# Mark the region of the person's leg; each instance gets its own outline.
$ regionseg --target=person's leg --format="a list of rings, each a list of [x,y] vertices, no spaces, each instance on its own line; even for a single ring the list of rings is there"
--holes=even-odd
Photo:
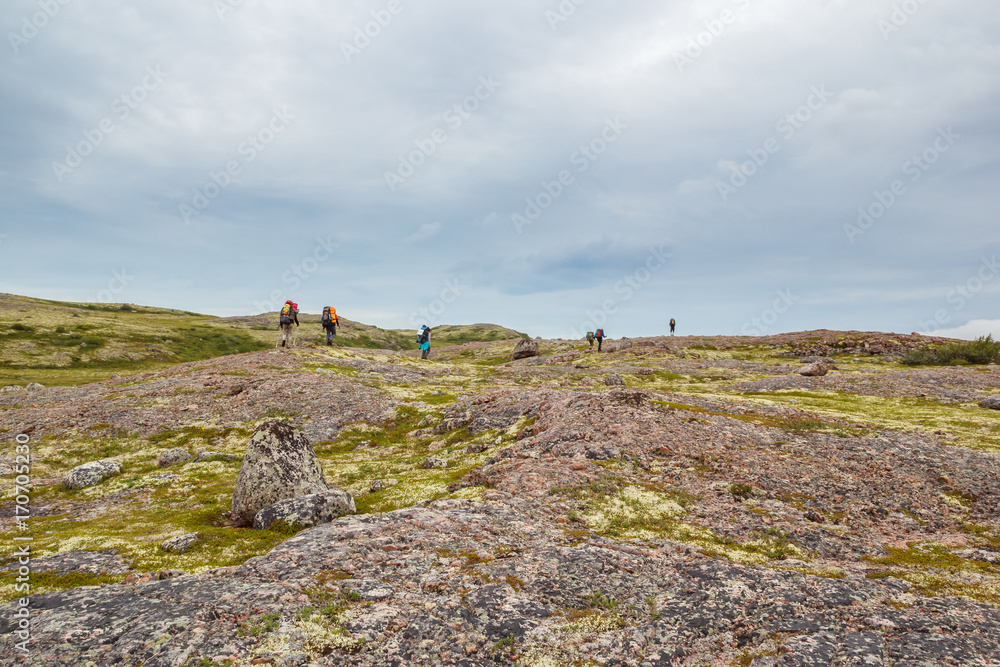
[[[600,352],[601,350],[603,339],[598,339],[598,351]]]

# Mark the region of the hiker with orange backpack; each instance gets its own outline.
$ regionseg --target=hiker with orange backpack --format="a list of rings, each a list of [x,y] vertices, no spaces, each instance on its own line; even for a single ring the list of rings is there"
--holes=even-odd
[[[326,346],[332,346],[332,340],[336,335],[336,329],[339,324],[339,317],[337,316],[336,309],[328,306],[323,309],[321,323],[326,332]]]
[[[298,316],[298,306],[289,299],[283,306],[280,312],[279,325],[281,332],[281,347],[291,346],[289,344],[294,332],[292,325],[299,326]]]

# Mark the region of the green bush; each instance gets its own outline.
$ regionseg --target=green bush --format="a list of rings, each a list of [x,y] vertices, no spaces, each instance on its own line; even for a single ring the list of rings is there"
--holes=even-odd
[[[939,348],[924,348],[910,351],[901,359],[902,363],[908,365],[943,365],[1000,363],[1000,341],[994,341],[991,334],[972,341],[966,341],[949,343]]]

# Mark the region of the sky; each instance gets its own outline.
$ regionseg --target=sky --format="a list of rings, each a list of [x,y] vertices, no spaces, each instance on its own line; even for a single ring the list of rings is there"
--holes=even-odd
[[[299,0],[293,3],[270,0],[4,0],[0,16],[0,291],[56,300],[152,305],[226,316],[272,311],[289,298],[312,314],[331,304],[345,317],[390,329],[492,321],[536,336],[574,338],[601,327],[612,338],[663,334],[674,317],[678,334],[757,335],[824,328],[1000,337],[1000,224],[1000,17],[995,0],[656,0]]]

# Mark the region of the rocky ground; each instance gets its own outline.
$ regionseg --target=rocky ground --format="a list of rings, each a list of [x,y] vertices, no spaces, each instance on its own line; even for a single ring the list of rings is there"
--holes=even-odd
[[[14,536],[32,537],[31,637],[26,656],[17,646],[15,563],[7,564],[0,591],[10,603],[0,607],[0,664],[53,665],[674,665],[833,666],[1000,665],[1000,412],[978,404],[1000,390],[998,366],[915,368],[898,365],[899,354],[932,341],[926,337],[826,331],[757,338],[665,338],[607,341],[601,355],[576,341],[539,341],[540,355],[510,362],[514,341],[435,348],[430,362],[401,352],[313,348],[234,355],[86,385],[0,393],[1,462],[8,473],[0,521],[8,545]],[[228,512],[241,455],[254,428],[268,418],[296,425],[314,446],[328,481],[353,494],[359,512],[307,530],[256,530],[238,524]],[[31,438],[30,517],[26,531],[17,526],[14,435]],[[102,458],[121,462],[124,471],[82,491],[66,489],[61,479],[72,467]],[[178,448],[206,455],[160,468],[160,454]],[[837,367],[822,377],[803,377],[797,370],[818,358]],[[159,545],[184,533],[198,535],[191,548],[178,554]]]

